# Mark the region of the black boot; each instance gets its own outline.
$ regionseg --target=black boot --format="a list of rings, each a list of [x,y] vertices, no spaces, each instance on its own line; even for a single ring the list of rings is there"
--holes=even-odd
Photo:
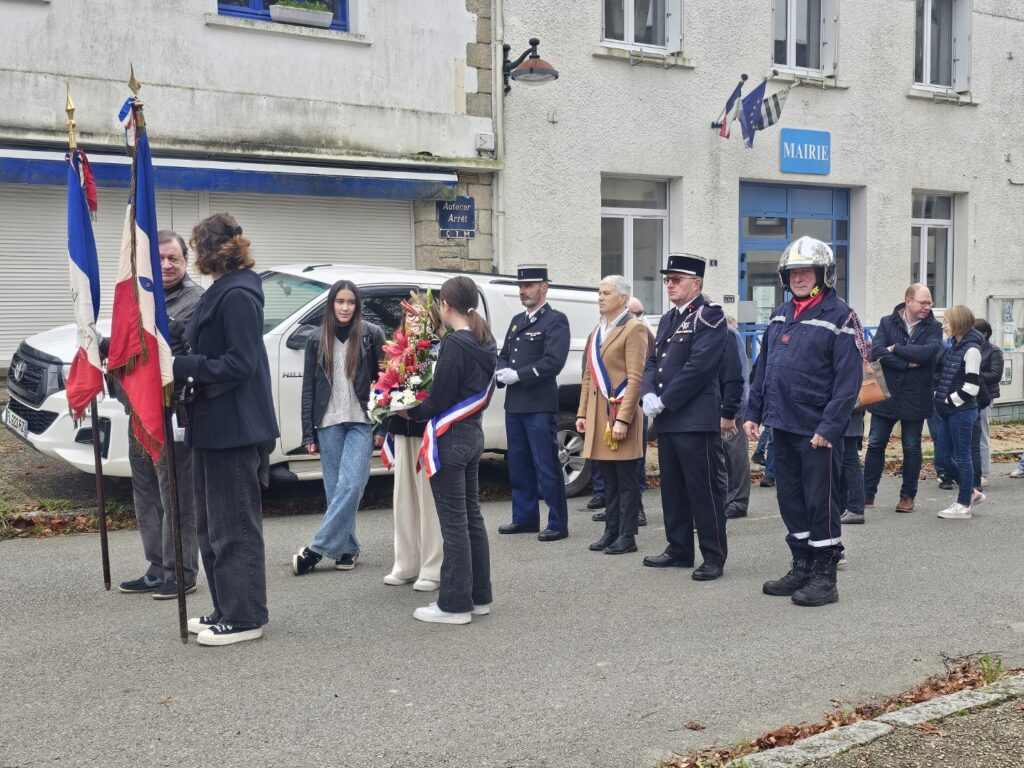
[[[631,535],[622,535],[604,549],[604,554],[623,554],[637,551],[637,547],[635,541],[635,537]]]
[[[648,524],[642,500],[642,497],[639,503],[639,508],[637,524],[640,527],[647,526]]]
[[[765,582],[762,589],[764,594],[776,596],[791,596],[798,590],[807,585],[810,580],[813,560],[810,555],[794,555],[790,571],[780,579]]]
[[[616,540],[616,535],[606,529],[599,540],[588,546],[591,551],[602,551]]]
[[[797,605],[815,607],[837,602],[839,598],[837,587],[837,557],[831,553],[820,555],[814,561],[810,579],[808,584],[792,594],[791,600]]]

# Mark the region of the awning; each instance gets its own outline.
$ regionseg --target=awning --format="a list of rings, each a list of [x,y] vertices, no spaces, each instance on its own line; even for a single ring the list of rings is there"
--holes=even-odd
[[[354,166],[279,164],[244,161],[154,157],[153,162],[157,188],[193,191],[215,191],[327,197],[349,197],[400,200],[453,200],[456,193],[457,175],[453,172],[404,168],[365,168]],[[64,152],[21,148],[0,148],[0,183],[60,186],[66,184],[67,168]],[[128,188],[130,180],[130,157],[88,153],[98,187]]]

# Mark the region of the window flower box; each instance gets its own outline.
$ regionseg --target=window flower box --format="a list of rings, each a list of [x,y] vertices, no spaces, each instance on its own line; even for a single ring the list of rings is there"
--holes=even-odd
[[[300,7],[272,4],[269,8],[271,19],[275,22],[323,28],[329,28],[333,21],[333,13],[329,10],[314,10]]]

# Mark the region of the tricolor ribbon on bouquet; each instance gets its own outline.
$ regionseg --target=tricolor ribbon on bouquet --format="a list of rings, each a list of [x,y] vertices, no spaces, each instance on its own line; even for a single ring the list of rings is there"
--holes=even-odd
[[[381,460],[385,467],[389,470],[393,469],[395,461],[395,447],[394,436],[392,433],[388,433],[385,438],[381,451]]]
[[[618,443],[612,436],[612,425],[616,421],[619,407],[629,379],[624,380],[613,388],[611,382],[610,377],[599,352],[602,342],[601,328],[600,324],[595,330],[593,338],[589,351],[589,367],[594,385],[607,401],[607,420],[604,439],[610,450],[614,451],[618,449]]]
[[[495,379],[493,375],[486,390],[463,401],[435,417],[428,422],[424,431],[422,446],[418,456],[417,465],[417,471],[424,467],[428,478],[432,476],[441,469],[441,464],[438,451],[438,439],[455,423],[465,419],[486,407],[495,387]]]

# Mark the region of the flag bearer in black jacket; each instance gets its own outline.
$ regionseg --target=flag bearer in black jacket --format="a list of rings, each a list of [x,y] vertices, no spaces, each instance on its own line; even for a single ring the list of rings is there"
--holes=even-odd
[[[559,408],[557,377],[566,363],[570,344],[570,330],[567,316],[547,304],[548,272],[544,265],[518,267],[519,294],[526,311],[513,317],[498,358],[497,386],[506,388],[505,408],[506,412],[507,456],[512,487],[512,522],[501,526],[499,532],[505,534],[536,532],[540,530],[539,496],[542,495],[548,507],[547,527],[537,537],[543,542],[568,537],[568,512],[564,481],[558,454],[557,435],[557,415]]]
[[[858,317],[835,293],[836,263],[831,249],[823,242],[803,236],[789,245],[782,254],[778,269],[782,284],[793,297],[774,310],[756,362],[744,427],[750,439],[757,439],[762,424],[773,427],[778,502],[793,559],[791,569],[783,578],[763,584],[764,594],[790,596],[797,605],[818,606],[837,601],[836,568],[843,554],[838,489],[842,471],[843,441],[859,391],[863,373],[862,358],[857,346]]]

